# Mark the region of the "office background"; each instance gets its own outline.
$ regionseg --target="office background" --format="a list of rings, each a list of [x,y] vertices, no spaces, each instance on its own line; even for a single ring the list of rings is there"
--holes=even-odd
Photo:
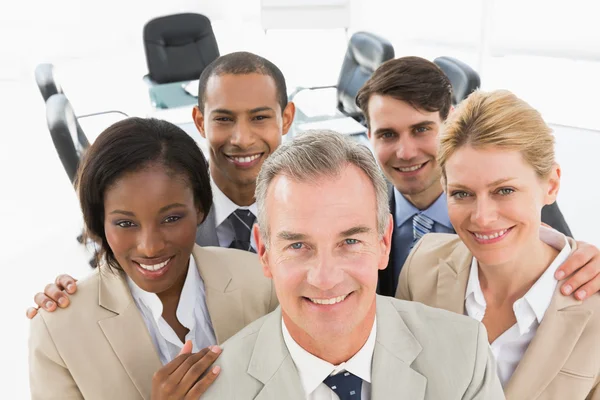
[[[598,206],[600,202],[598,155],[600,148],[600,78],[600,30],[596,29],[594,2],[581,0],[562,2],[503,0],[431,1],[380,0],[268,0],[170,1],[112,0],[96,3],[75,0],[37,1],[2,3],[0,7],[0,37],[4,38],[0,58],[0,104],[2,127],[0,138],[0,244],[3,274],[1,337],[4,349],[0,377],[2,398],[20,399],[28,397],[26,348],[29,324],[24,315],[35,294],[62,272],[81,277],[89,272],[87,251],[74,239],[81,231],[81,219],[74,192],[55,151],[46,126],[44,106],[32,73],[39,62],[53,62],[65,90],[78,115],[110,109],[122,110],[130,115],[186,119],[186,112],[168,116],[152,109],[143,77],[147,72],[142,40],[143,25],[153,17],[181,12],[198,12],[211,18],[221,54],[245,49],[267,57],[282,69],[290,86],[332,85],[336,82],[349,36],[355,31],[369,31],[387,38],[394,45],[396,56],[417,55],[431,60],[439,56],[454,56],[478,70],[484,90],[508,88],[540,110],[556,132],[557,157],[564,170],[559,204],[576,238],[600,246]],[[332,107],[334,93],[325,91],[318,100],[304,106]],[[345,9],[333,18],[319,18],[327,7]],[[280,15],[262,14],[278,3],[286,7]]]

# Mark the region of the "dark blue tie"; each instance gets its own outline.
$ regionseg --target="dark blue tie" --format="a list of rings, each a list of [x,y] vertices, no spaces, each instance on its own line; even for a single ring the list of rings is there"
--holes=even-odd
[[[323,382],[332,389],[338,396],[342,400],[361,400],[361,393],[362,379],[346,371],[341,373],[327,377]]]

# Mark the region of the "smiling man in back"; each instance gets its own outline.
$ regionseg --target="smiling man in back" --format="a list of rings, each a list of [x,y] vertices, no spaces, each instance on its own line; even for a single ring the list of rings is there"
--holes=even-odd
[[[199,227],[196,242],[203,246],[233,247],[244,250],[255,251],[256,247],[251,238],[250,230],[256,218],[256,206],[254,196],[257,175],[264,161],[281,143],[283,135],[287,134],[292,124],[295,112],[294,104],[287,101],[287,90],[283,74],[274,64],[260,56],[246,52],[238,52],[219,57],[204,70],[199,79],[198,106],[194,107],[193,118],[198,131],[208,141],[210,172],[212,184],[214,205],[204,223]]]

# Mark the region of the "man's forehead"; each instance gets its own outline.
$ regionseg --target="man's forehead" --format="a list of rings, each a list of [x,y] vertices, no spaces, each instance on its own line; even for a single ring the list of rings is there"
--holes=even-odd
[[[409,126],[428,121],[438,124],[442,123],[439,111],[428,111],[414,106],[406,101],[395,98],[391,96],[374,94],[369,103],[369,111],[370,121],[372,125],[383,125],[388,124]]]
[[[248,93],[248,98],[264,96],[271,97],[275,102],[277,99],[277,86],[274,79],[269,75],[259,73],[239,74],[232,74],[227,73],[223,74],[214,74],[207,80],[205,98],[220,97],[230,95],[235,95],[236,97],[246,92],[247,89],[252,88],[254,92]]]

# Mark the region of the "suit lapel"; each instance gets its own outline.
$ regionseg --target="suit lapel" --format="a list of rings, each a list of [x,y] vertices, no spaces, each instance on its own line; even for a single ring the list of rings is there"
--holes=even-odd
[[[287,399],[292,400],[305,400],[304,390],[301,384],[298,372],[285,344],[281,328],[281,311],[280,308],[268,315],[258,334],[247,372],[264,385],[262,389],[254,399],[255,400]]]
[[[162,365],[142,317],[135,304],[125,281],[121,275],[107,271],[101,269],[99,284],[99,305],[115,314],[114,316],[98,321],[99,325],[118,358],[143,399],[150,399],[153,375]]]
[[[395,307],[390,304],[388,299],[377,296],[377,336],[372,365],[372,385],[371,400],[385,400],[400,397],[408,399],[423,399],[426,391],[427,379],[422,375],[410,367],[412,363],[422,351],[422,347],[403,321]]]
[[[447,259],[439,261],[438,268],[437,294],[434,306],[438,308],[445,309],[460,314],[465,314],[465,296],[472,258],[472,256],[464,244],[459,243]]]
[[[556,376],[569,357],[592,315],[592,311],[573,307],[582,303],[571,296],[563,296],[560,292],[560,283],[559,281],[551,303],[534,337],[512,376],[505,389],[506,399],[533,399],[538,397]]]
[[[239,311],[244,309],[241,290],[236,286],[229,269],[221,265],[214,265],[210,264],[206,261],[208,257],[203,257],[203,249],[199,246],[195,246],[193,252],[194,257],[200,274],[204,282],[206,293],[206,301],[207,307],[217,341],[220,344],[243,328],[247,324],[244,320],[243,313]]]
[[[196,243],[201,246],[214,246],[218,247],[219,245],[218,239],[216,231],[216,219],[214,205],[210,210],[205,220],[197,229],[196,239]]]

